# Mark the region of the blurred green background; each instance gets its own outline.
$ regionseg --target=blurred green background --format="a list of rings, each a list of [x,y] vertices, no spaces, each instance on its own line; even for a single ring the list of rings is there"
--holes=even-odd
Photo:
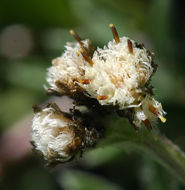
[[[109,23],[114,23],[120,36],[127,36],[139,42],[144,43],[147,48],[155,52],[155,62],[159,65],[158,70],[152,80],[156,97],[162,102],[167,113],[167,123],[159,126],[161,131],[165,134],[185,151],[185,122],[184,118],[185,112],[185,11],[185,2],[181,0],[51,0],[0,0],[0,189],[27,190],[39,189],[50,190],[110,190],[126,189],[159,190],[178,190],[185,189],[179,181],[164,168],[153,160],[149,155],[142,155],[127,148],[123,151],[116,147],[107,147],[103,149],[97,149],[86,154],[83,158],[68,164],[61,165],[53,169],[44,167],[42,161],[30,153],[29,136],[29,129],[32,109],[32,105],[42,103],[48,99],[44,90],[46,69],[50,66],[51,60],[61,54],[67,41],[74,41],[68,31],[73,27],[82,38],[90,38],[96,46],[101,47],[113,38],[109,28]]]

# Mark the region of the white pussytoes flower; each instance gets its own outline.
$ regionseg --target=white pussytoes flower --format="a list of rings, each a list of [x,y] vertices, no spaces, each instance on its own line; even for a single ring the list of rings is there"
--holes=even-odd
[[[120,38],[120,42],[110,41],[107,47],[106,46],[102,49],[98,48],[95,52],[93,56],[92,60],[94,64],[91,66],[87,65],[85,68],[84,78],[90,80],[89,85],[85,85],[81,84],[80,86],[82,86],[92,98],[97,98],[101,105],[112,105],[117,106],[121,109],[129,108],[134,107],[138,107],[141,100],[140,94],[142,93],[142,89],[150,78],[154,70],[151,63],[152,61],[152,57],[145,48],[137,48],[134,41],[131,41],[128,37]],[[128,41],[133,44],[132,53],[129,52]]]
[[[152,96],[152,90],[149,86],[149,82],[157,67],[153,62],[153,54],[149,51],[145,49],[143,45],[137,43],[127,37],[119,38],[116,28],[111,23],[110,27],[113,34],[114,40],[109,42],[103,49],[97,48],[94,52],[92,49],[92,45],[88,44],[88,40],[82,41],[77,34],[73,30],[71,33],[78,42],[72,46],[66,46],[67,49],[62,56],[53,62],[53,66],[50,68],[47,76],[47,80],[53,90],[66,94],[74,95],[77,92],[82,95],[92,98],[97,99],[100,105],[115,106],[117,110],[130,110],[129,119],[135,125],[139,127],[143,124],[149,129],[151,129],[150,121],[151,122],[155,123],[157,116],[163,123],[167,120],[162,116],[165,114],[160,103],[155,100]],[[78,95],[74,98],[78,99]]]
[[[67,161],[73,157],[84,145],[83,141],[84,137],[85,129],[71,119],[67,117],[64,113],[62,113],[56,104],[49,104],[47,107],[42,109],[38,108],[35,112],[33,119],[32,126],[32,132],[31,139],[32,143],[37,151],[39,151],[44,157],[47,161],[52,162],[63,162]]]

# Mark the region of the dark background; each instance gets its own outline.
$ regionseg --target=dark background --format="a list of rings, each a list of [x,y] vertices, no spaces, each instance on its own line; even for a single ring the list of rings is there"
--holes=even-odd
[[[156,98],[162,102],[167,115],[167,123],[159,126],[160,130],[185,151],[185,140],[184,136],[185,130],[185,58],[185,2],[181,0],[51,0],[0,0],[0,177],[1,189],[26,190],[38,189],[51,190],[63,189],[68,190],[95,190],[104,189],[109,190],[126,189],[161,190],[165,189],[172,190],[184,189],[181,183],[163,167],[157,163],[148,155],[142,155],[138,152],[131,151],[127,146],[124,152],[117,147],[108,147],[90,152],[81,159],[68,164],[62,165],[54,169],[44,167],[44,163],[31,153],[31,147],[29,143],[29,138],[31,119],[32,105],[42,103],[48,99],[44,90],[46,68],[50,66],[51,60],[61,54],[67,41],[74,41],[68,31],[73,27],[82,38],[90,38],[96,46],[101,47],[113,38],[108,24],[114,23],[120,36],[128,36],[132,39],[145,44],[147,48],[155,52],[155,62],[160,66],[152,81]]]

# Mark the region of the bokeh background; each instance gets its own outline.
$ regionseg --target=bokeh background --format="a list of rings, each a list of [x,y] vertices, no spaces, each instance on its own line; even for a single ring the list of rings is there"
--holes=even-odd
[[[124,150],[112,146],[94,150],[84,155],[84,157],[73,162],[53,168],[46,168],[41,160],[32,154],[29,138],[33,104],[41,104],[49,99],[44,90],[46,69],[50,66],[51,60],[61,54],[67,41],[74,41],[69,34],[69,29],[74,28],[82,38],[90,38],[95,45],[102,46],[113,38],[108,25],[114,22],[120,36],[127,36],[139,42],[144,43],[146,47],[155,52],[155,62],[159,65],[158,70],[152,81],[155,88],[156,97],[163,102],[164,108],[168,113],[167,118],[167,124],[159,126],[161,131],[171,139],[185,151],[185,79],[185,1],[181,0],[51,0],[0,0],[0,189],[27,190],[39,189],[50,190],[118,190],[122,189],[163,190],[178,190],[185,189],[179,181],[149,155],[144,155],[126,148]],[[61,100],[56,99],[67,111],[70,101],[65,97]]]

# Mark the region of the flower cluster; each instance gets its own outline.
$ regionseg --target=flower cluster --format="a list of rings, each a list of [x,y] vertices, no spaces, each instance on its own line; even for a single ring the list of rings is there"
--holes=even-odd
[[[115,27],[112,23],[110,26],[114,39],[102,48],[94,48],[90,40],[83,40],[73,31],[69,31],[78,43],[67,43],[65,47],[66,49],[61,56],[53,60],[52,65],[48,70],[46,79],[49,85],[47,89],[48,92],[60,95],[67,95],[73,98],[78,103],[80,99],[82,105],[87,105],[87,102],[93,102],[89,109],[96,107],[106,110],[107,107],[111,107],[113,111],[122,112],[124,116],[128,118],[131,123],[138,129],[144,124],[150,131],[152,128],[151,122],[154,125],[158,117],[163,122],[167,121],[164,117],[165,113],[162,108],[161,103],[154,99],[153,95],[152,88],[149,84],[151,78],[158,66],[153,61],[153,53],[148,50],[142,45],[126,37],[120,38]],[[95,141],[95,129],[93,126],[90,130],[72,117],[61,112],[57,105],[52,104],[36,112],[33,119],[32,129],[32,140],[36,150],[40,151],[45,159],[51,162],[64,162],[69,160],[85,147],[93,145]]]
[[[91,146],[94,142],[95,132],[94,130],[90,130],[83,126],[82,122],[79,120],[75,120],[71,115],[62,112],[56,104],[50,102],[46,107],[42,109],[39,107],[34,107],[34,115],[32,125],[32,134],[31,141],[34,146],[36,151],[40,152],[49,163],[65,162],[69,160],[74,157],[76,153],[83,149],[85,147]]]
[[[90,98],[96,99],[102,106],[107,105],[117,107],[118,110],[132,109],[132,123],[138,127],[144,124],[147,128],[151,128],[150,122],[155,122],[156,118],[160,118],[163,123],[167,120],[163,116],[165,114],[160,103],[152,97],[152,89],[149,85],[149,81],[156,70],[157,66],[153,61],[153,53],[143,47],[145,46],[137,43],[127,37],[119,38],[116,28],[111,24],[110,26],[115,40],[110,41],[106,47],[94,50],[92,44],[89,40],[81,40],[79,36],[73,31],[70,32],[78,42],[76,43],[68,43],[66,46],[66,51],[58,58],[53,61],[53,65],[48,70],[47,80],[50,86],[48,90],[56,91],[60,94],[67,94],[73,96],[75,96],[78,92],[79,96],[84,95]],[[78,95],[74,98],[78,99]]]

